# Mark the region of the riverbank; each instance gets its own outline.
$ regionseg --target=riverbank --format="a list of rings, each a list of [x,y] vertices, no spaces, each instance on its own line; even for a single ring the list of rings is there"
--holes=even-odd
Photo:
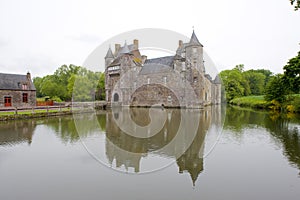
[[[95,112],[95,110],[105,110],[107,105],[102,102],[73,102],[72,105],[62,106],[61,105],[57,106],[47,106],[25,107],[21,108],[11,107],[0,108],[0,121],[18,120],[21,119],[39,118],[52,117],[67,115],[77,114],[89,112]]]
[[[266,101],[264,98],[264,96],[260,95],[262,96],[248,96],[237,98],[232,99],[229,103],[229,104],[242,107],[247,107],[255,109],[260,109],[271,110],[275,108],[277,106],[273,103],[275,102]],[[285,105],[288,109],[289,113],[290,112],[300,113],[300,95],[298,94],[299,95],[294,95],[292,100],[287,104],[289,105]]]

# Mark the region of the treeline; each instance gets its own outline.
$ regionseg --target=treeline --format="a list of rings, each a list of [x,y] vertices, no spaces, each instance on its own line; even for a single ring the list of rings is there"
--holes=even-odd
[[[283,68],[284,74],[274,74],[269,70],[264,69],[252,70],[244,71],[244,65],[238,65],[230,70],[223,70],[220,74],[226,94],[226,100],[229,104],[234,99],[240,97],[253,95],[255,96],[259,95],[263,95],[265,101],[269,103],[274,107],[281,110],[283,109],[290,110],[296,108],[294,107],[300,108],[299,96],[300,90],[300,50],[297,56],[289,60]]]
[[[268,84],[272,78],[273,74],[270,70],[262,69],[253,70],[253,69],[246,71],[244,71],[244,65],[240,64],[230,70],[225,70],[220,73],[220,76],[222,80],[224,89],[225,89],[226,93],[226,95],[221,95],[224,97],[226,96],[226,101],[229,102],[233,99],[239,97],[253,95],[264,95],[266,91],[265,89]]]
[[[49,75],[42,77],[36,77],[32,79],[36,88],[37,97],[43,97],[47,96],[53,100],[58,101],[82,101],[101,100],[105,100],[105,88],[104,90],[105,78],[104,73],[91,71],[83,67],[70,64],[69,66],[63,65],[56,70],[53,75]]]

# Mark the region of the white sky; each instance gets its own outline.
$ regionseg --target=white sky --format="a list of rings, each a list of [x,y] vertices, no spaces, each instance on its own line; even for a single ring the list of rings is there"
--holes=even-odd
[[[146,1],[116,0],[112,1],[70,0],[53,0],[49,1],[31,0],[0,0],[0,73],[19,73],[23,74],[30,70],[33,77],[51,74],[63,64],[72,64],[81,65],[91,52],[104,41],[123,32],[141,28],[160,28],[172,30],[190,37],[193,25],[200,41],[204,46],[205,50],[216,64],[219,70],[230,69],[239,64],[245,64],[246,69],[266,68],[276,73],[281,73],[283,67],[289,59],[295,56],[300,49],[300,11],[294,11],[288,0],[200,0],[168,1],[156,0]],[[99,66],[104,64],[104,59],[99,57]],[[99,72],[105,69],[99,67]]]

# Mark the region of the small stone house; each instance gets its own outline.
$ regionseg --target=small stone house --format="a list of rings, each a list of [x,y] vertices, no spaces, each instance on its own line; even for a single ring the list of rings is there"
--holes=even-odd
[[[30,73],[25,74],[27,75],[12,74],[8,74],[0,73],[0,107],[28,107],[35,106],[36,104],[36,89],[31,79],[31,77]]]

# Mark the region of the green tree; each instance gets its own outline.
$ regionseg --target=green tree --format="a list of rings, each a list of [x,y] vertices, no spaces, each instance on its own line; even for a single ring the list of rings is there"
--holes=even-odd
[[[65,87],[56,82],[56,77],[53,75],[46,75],[42,80],[40,91],[43,94],[47,96],[54,97],[60,97],[58,98],[63,99],[65,92]]]
[[[271,70],[261,69],[257,69],[252,71],[259,73],[260,73],[264,75],[265,75],[265,78],[264,87],[265,89],[271,77],[274,75],[273,72],[269,71]]]
[[[74,80],[72,96],[73,101],[91,101],[96,99],[94,99],[95,93],[95,85],[92,80],[91,80],[87,77],[89,76],[75,75],[72,77]]]
[[[259,95],[263,94],[265,86],[265,82],[266,76],[264,74],[257,72],[253,70],[249,70],[245,72],[244,71],[243,75],[247,82],[248,82],[251,92],[252,95]]]
[[[97,86],[97,92],[96,99],[99,100],[105,100],[105,74],[100,72],[99,75],[99,80]]]
[[[297,10],[300,8],[300,0],[290,0],[291,5],[293,5],[296,11]]]
[[[226,98],[227,102],[228,102],[234,98],[244,96],[245,94],[245,86],[244,88],[245,82],[244,77],[243,77],[241,72],[239,70],[233,69],[231,70],[225,70],[220,73],[220,76],[222,80],[223,84],[223,85],[225,88],[226,94]]]
[[[283,80],[285,85],[287,89],[294,93],[299,93],[300,91],[300,51],[299,51],[297,56],[293,58],[288,61],[287,65],[284,66],[284,71]]]
[[[36,95],[37,97],[41,97],[45,96],[41,93],[41,87],[43,80],[43,78],[39,77],[34,77],[33,79],[33,83],[36,89]]]
[[[286,88],[282,78],[283,75],[282,74],[278,74],[271,78],[271,79],[267,86],[266,91],[265,99],[268,101],[270,101],[275,100],[281,104],[286,101]]]

